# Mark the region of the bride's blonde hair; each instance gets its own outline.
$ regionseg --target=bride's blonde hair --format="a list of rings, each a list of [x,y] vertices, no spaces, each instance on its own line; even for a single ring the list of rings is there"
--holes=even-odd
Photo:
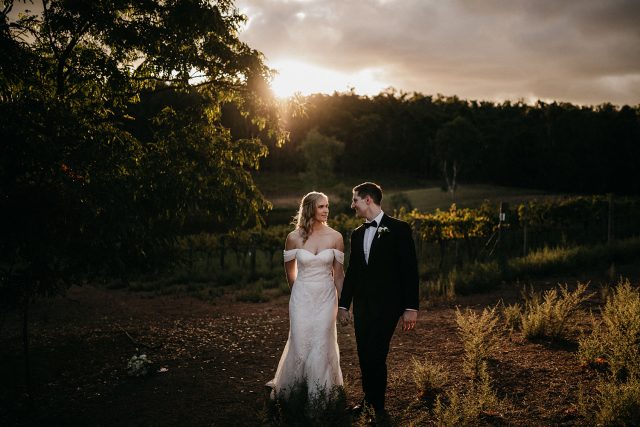
[[[296,228],[300,229],[300,233],[303,239],[305,243],[310,235],[311,235],[314,222],[315,213],[317,208],[318,200],[324,198],[328,200],[328,198],[324,193],[312,191],[304,196],[301,201],[299,207],[298,212],[294,220]]]

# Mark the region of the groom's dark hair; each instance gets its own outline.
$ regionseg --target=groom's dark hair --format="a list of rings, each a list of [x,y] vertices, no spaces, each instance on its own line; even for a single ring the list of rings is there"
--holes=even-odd
[[[355,192],[361,199],[369,195],[376,205],[381,205],[383,195],[382,193],[382,189],[379,185],[372,182],[365,182],[358,185],[353,188],[353,192]]]

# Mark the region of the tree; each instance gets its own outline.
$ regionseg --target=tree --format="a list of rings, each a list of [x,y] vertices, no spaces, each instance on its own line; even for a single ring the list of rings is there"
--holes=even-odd
[[[472,163],[477,154],[479,137],[477,129],[465,118],[458,116],[456,118],[442,126],[437,132],[435,139],[436,152],[442,166],[442,173],[447,185],[447,191],[451,194],[452,200],[455,200],[455,191],[457,187],[457,179],[464,163]]]
[[[307,135],[300,145],[300,152],[305,162],[306,168],[303,177],[312,187],[317,188],[321,185],[333,185],[335,162],[337,157],[340,156],[344,148],[344,144],[333,137],[323,135],[316,130],[318,129],[312,129]]]
[[[262,55],[237,39],[238,29],[244,18],[229,1],[44,0],[40,10],[12,16],[13,1],[4,0],[0,12],[0,53],[3,59],[0,77],[0,211],[4,214],[0,226],[0,302],[23,307],[25,351],[28,355],[27,323],[29,303],[38,295],[52,295],[65,289],[71,281],[80,281],[98,274],[126,275],[154,263],[154,255],[163,251],[191,217],[204,215],[217,227],[227,229],[261,219],[261,214],[269,207],[248,174],[268,152],[257,136],[282,137],[268,87],[271,71],[264,65]],[[223,106],[232,102],[257,133],[241,139],[234,138],[221,119]]]

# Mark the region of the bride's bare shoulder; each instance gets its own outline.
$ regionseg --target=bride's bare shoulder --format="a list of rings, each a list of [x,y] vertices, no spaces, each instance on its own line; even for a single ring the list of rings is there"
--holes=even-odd
[[[299,229],[296,228],[288,234],[285,243],[285,248],[288,250],[298,248],[302,246],[303,242],[303,240],[301,235]]]
[[[328,227],[329,234],[330,234],[335,243],[337,248],[342,247],[343,247],[343,237],[341,233],[334,229],[330,227]]]

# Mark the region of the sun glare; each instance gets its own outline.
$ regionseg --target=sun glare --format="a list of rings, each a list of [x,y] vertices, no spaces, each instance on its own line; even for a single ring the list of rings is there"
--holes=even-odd
[[[271,85],[276,97],[285,98],[300,92],[303,96],[315,93],[333,93],[334,91],[343,92],[354,88],[355,92],[361,95],[375,95],[390,85],[379,80],[378,76],[382,73],[380,69],[364,69],[354,73],[343,73],[315,66],[307,63],[290,60],[284,60],[269,64],[270,68],[275,68],[278,72]]]

